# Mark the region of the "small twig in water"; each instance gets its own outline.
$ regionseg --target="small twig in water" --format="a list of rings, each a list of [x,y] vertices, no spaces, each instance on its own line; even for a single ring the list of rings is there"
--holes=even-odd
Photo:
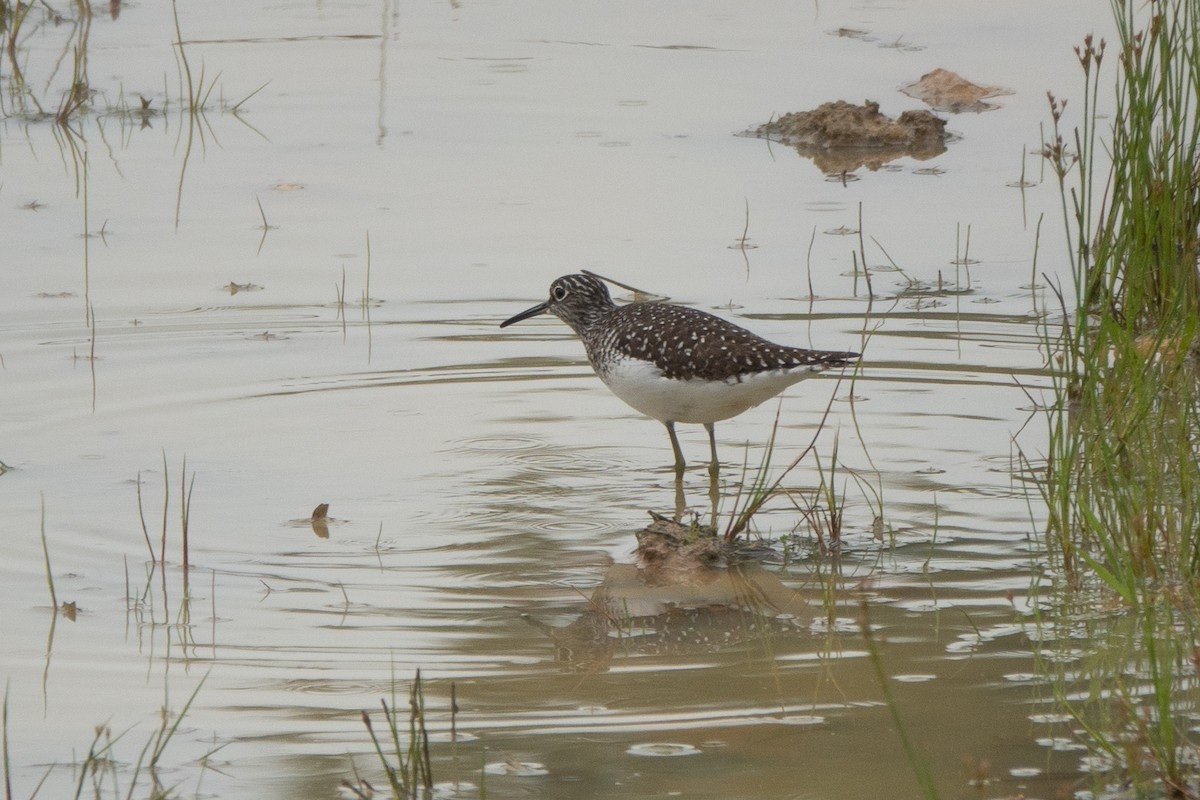
[[[607,277],[598,274],[586,269],[582,269],[582,274],[588,275],[612,284],[628,291],[641,295],[649,295],[654,293],[645,291]]]
[[[239,102],[233,105],[230,109],[231,113],[236,114],[241,106],[267,86],[271,81],[269,80],[251,92]]]

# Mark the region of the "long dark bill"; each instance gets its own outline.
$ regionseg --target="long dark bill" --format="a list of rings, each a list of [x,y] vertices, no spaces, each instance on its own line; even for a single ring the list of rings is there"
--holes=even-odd
[[[520,313],[501,323],[499,327],[503,328],[529,318],[546,312],[549,306],[549,302],[544,302]]]

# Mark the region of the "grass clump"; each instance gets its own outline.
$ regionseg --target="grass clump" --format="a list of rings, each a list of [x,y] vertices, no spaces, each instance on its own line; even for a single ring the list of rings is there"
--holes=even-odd
[[[398,800],[428,796],[432,792],[433,782],[425,708],[425,698],[419,669],[409,690],[409,710],[406,726],[397,707],[394,688],[391,705],[385,700],[381,700],[382,714],[385,730],[381,733],[377,732],[370,714],[365,710],[361,712],[361,719],[368,732],[375,752],[386,775],[393,799]],[[374,794],[373,787],[360,780],[358,784],[343,783],[343,788],[357,796],[368,797]]]
[[[121,744],[132,728],[115,733],[107,723],[96,725],[88,748],[81,758],[73,759],[71,781],[73,792],[59,795],[77,800],[87,797],[97,800],[145,798],[149,800],[169,800],[183,796],[178,786],[164,784],[159,775],[165,750],[177,733],[204,683],[202,678],[179,712],[173,713],[165,707],[161,709],[159,726],[147,739],[132,762],[128,760],[129,753]],[[17,795],[13,785],[13,770],[9,756],[10,732],[8,722],[9,697],[7,685],[0,713],[0,730],[5,800],[13,800]],[[55,763],[50,766],[28,796],[31,800],[37,796],[59,764]],[[222,745],[210,751],[200,760],[203,764]],[[193,795],[199,797],[199,783]]]
[[[1046,338],[1055,371],[1056,404],[1050,412],[1047,463],[1041,486],[1048,509],[1047,542],[1055,582],[1046,620],[1051,639],[1065,643],[1084,632],[1094,645],[1086,655],[1055,659],[1058,696],[1079,723],[1108,780],[1179,797],[1200,797],[1195,746],[1189,739],[1190,717],[1200,705],[1196,676],[1200,597],[1200,384],[1194,358],[1200,307],[1197,230],[1200,219],[1200,125],[1197,120],[1200,85],[1200,8],[1194,0],[1112,0],[1119,40],[1113,48],[1089,35],[1075,50],[1084,76],[1082,122],[1071,132],[1064,131],[1067,102],[1050,95],[1053,137],[1043,152],[1059,181],[1072,270],[1074,308],[1064,310],[1062,329]],[[1102,71],[1116,61],[1115,110],[1108,128],[1100,125]]]

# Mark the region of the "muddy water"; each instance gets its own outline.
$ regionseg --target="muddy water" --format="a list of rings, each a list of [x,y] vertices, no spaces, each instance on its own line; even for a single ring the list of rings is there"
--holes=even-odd
[[[1039,572],[1039,506],[1018,475],[1018,443],[1036,459],[1044,429],[1032,408],[1046,382],[1036,323],[1053,307],[1043,274],[1061,274],[1058,201],[1035,156],[1048,88],[1068,95],[1077,85],[1070,44],[1108,24],[1106,5],[998,3],[966,13],[954,3],[613,6],[290,2],[179,8],[192,81],[213,86],[204,114],[182,112],[170,10],[152,3],[94,17],[87,42],[94,111],[75,120],[71,135],[7,102],[0,130],[0,208],[7,266],[0,272],[0,457],[6,558],[0,564],[0,672],[9,690],[8,738],[16,796],[65,793],[98,723],[117,733],[123,786],[164,705],[178,712],[203,682],[158,771],[183,796],[324,798],[357,771],[377,787],[385,783],[359,717],[421,670],[426,680],[435,775],[446,797],[547,797],[848,797],[912,795],[916,787],[860,628],[866,613],[904,725],[947,796],[1052,796],[1081,777],[1076,738],[1053,715],[1035,673],[1030,588]],[[807,446],[831,397],[832,411],[817,447],[827,465],[836,441],[846,526],[840,560],[816,557],[805,519],[784,499],[758,519],[757,536],[796,535],[796,549],[757,566],[664,584],[632,568],[633,531],[674,500],[666,433],[606,394],[563,325],[547,317],[501,332],[496,323],[542,298],[552,277],[584,267],[732,318],[775,340],[866,353],[856,380],[815,379],[719,428],[727,514],[744,464],[758,465],[778,408],[777,466]],[[794,152],[732,133],[830,99],[877,99],[888,114],[916,106],[896,88],[938,66],[1014,91],[991,113],[950,117],[957,139],[944,155],[832,182]],[[30,90],[52,111],[69,76],[70,31],[34,10],[24,30]],[[684,429],[687,502],[708,515],[704,431]],[[52,614],[40,534],[42,512],[57,602],[77,605],[75,620]],[[188,490],[189,595],[182,605],[181,496]],[[811,459],[788,480],[799,499],[819,481]],[[305,521],[319,502],[331,503],[327,531]],[[150,569],[166,525],[166,572]],[[855,267],[860,246],[872,271],[870,287]],[[450,682],[460,708],[450,743]],[[150,112],[122,111],[142,94]]]

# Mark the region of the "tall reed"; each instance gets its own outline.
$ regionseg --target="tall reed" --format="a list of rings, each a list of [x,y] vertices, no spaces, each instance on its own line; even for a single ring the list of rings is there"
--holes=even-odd
[[[392,685],[392,704],[381,698],[382,714],[386,729],[382,736],[376,732],[370,714],[365,710],[361,712],[361,719],[368,732],[375,753],[387,777],[393,800],[405,800],[428,795],[433,789],[433,780],[429,744],[429,736],[426,725],[425,697],[419,669],[409,690],[407,734],[401,733],[404,726],[397,708],[394,677]],[[387,744],[395,761],[390,760]]]
[[[1197,233],[1200,222],[1200,125],[1197,120],[1200,85],[1200,13],[1195,0],[1111,0],[1117,30],[1114,114],[1102,125],[1103,70],[1114,60],[1106,42],[1088,35],[1075,50],[1085,79],[1080,126],[1066,132],[1067,101],[1050,95],[1053,136],[1043,152],[1059,182],[1072,271],[1074,307],[1062,296],[1062,330],[1047,333],[1057,403],[1048,415],[1047,467],[1041,485],[1047,508],[1048,553],[1057,579],[1045,619],[1056,640],[1064,630],[1084,630],[1093,640],[1089,655],[1057,670],[1059,697],[1122,781],[1180,796],[1197,796],[1195,761],[1182,758],[1188,745],[1189,717],[1200,705],[1194,665],[1200,597],[1200,386],[1193,358],[1200,310]]]

